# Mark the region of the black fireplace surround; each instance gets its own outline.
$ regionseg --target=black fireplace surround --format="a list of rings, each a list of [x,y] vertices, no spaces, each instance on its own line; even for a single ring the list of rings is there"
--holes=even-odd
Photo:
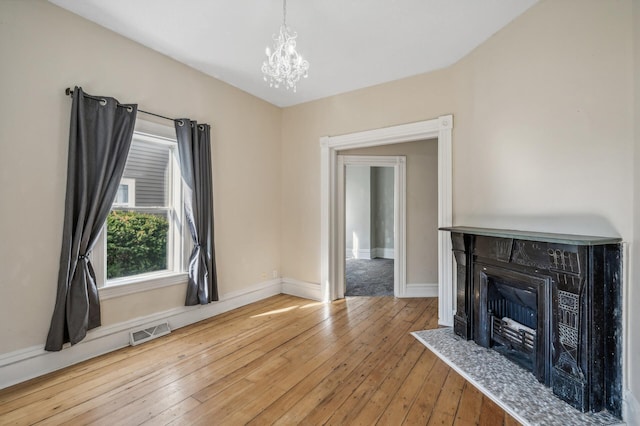
[[[531,372],[540,382],[552,388],[555,395],[583,412],[606,410],[621,419],[622,403],[621,242],[619,238],[596,237],[465,227],[440,228],[451,233],[453,251],[457,265],[457,296],[453,332],[467,340],[473,340],[482,347],[493,348]]]

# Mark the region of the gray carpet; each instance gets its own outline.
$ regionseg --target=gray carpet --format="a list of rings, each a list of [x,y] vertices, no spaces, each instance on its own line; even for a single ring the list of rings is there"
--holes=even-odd
[[[345,268],[346,284],[345,296],[394,296],[394,259],[373,259],[369,260],[363,259],[347,259]]]

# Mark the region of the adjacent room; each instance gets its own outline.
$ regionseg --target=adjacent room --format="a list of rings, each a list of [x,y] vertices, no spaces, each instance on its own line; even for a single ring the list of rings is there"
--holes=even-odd
[[[640,0],[496,0],[372,2],[253,0],[242,2],[182,0],[0,0],[0,198],[0,424],[317,424],[640,425],[640,289],[640,26]]]
[[[345,296],[394,296],[394,257],[393,250],[394,232],[393,228],[394,214],[393,210],[394,190],[393,168],[364,165],[345,165],[345,174]]]

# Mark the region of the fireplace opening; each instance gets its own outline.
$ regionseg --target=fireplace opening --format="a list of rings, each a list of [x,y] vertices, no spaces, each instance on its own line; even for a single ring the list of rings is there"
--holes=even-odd
[[[537,293],[529,289],[518,288],[506,283],[490,279],[487,298],[487,310],[490,328],[490,347],[525,368],[533,372],[535,363],[536,351],[537,319]]]
[[[550,307],[550,293],[551,285],[548,278],[537,275],[504,269],[495,266],[487,265],[481,268],[477,276],[478,292],[476,303],[476,317],[474,339],[479,345],[493,349],[532,373],[541,382],[548,386],[551,384]]]

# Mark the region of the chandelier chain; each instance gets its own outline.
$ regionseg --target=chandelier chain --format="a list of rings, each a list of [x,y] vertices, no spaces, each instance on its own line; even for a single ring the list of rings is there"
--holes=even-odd
[[[286,0],[283,0],[283,24],[286,28]]]

